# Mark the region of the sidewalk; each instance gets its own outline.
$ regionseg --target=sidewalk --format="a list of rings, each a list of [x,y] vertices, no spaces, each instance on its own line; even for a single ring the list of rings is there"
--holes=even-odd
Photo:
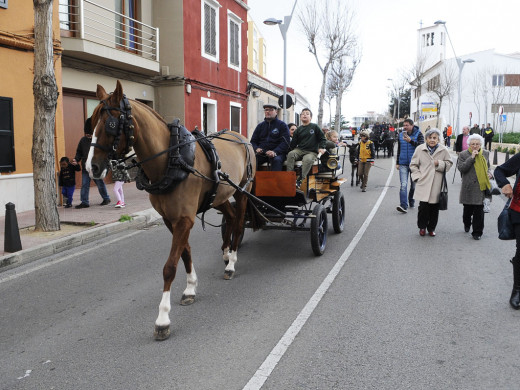
[[[78,246],[122,231],[146,226],[161,218],[151,205],[146,192],[137,190],[134,182],[125,184],[124,189],[126,208],[115,208],[115,196],[112,191],[112,184],[108,184],[107,187],[112,203],[105,206],[99,206],[102,200],[95,186],[90,188],[90,208],[79,209],[58,207],[60,218],[61,230],[56,232],[34,232],[35,218],[35,210],[17,213],[17,220],[21,238],[22,250],[14,253],[4,253],[5,225],[5,205],[2,205],[2,214],[0,218],[0,272],[31,261],[58,253]],[[132,216],[132,221],[118,222],[122,215]],[[74,205],[79,204],[79,187],[74,194]]]

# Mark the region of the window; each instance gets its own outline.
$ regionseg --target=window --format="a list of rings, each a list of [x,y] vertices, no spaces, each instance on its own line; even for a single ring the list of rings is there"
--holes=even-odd
[[[241,58],[241,26],[242,20],[236,15],[230,11],[228,11],[228,38],[229,36],[228,49],[229,54],[228,58],[230,67],[240,72]]]
[[[240,133],[241,133],[241,105],[238,103],[231,102],[230,105],[230,129],[235,132]]]
[[[137,9],[137,0],[116,0],[116,11],[126,16],[119,16],[116,22],[117,42],[120,48],[130,51],[135,52],[139,49],[137,48],[138,38],[138,30],[135,24],[135,20],[138,20]]]
[[[432,32],[431,35],[431,46],[435,45],[434,44],[434,32]]]
[[[438,89],[440,85],[440,75],[436,75],[431,79],[427,81],[427,91],[430,91]]]
[[[495,86],[504,86],[504,75],[493,75],[492,78],[492,85]]]
[[[14,135],[13,118],[13,102],[12,98],[0,97],[0,172],[11,172],[15,171]]]
[[[507,86],[520,86],[520,74],[505,74],[504,77],[504,85]]]
[[[7,9],[8,7],[8,0],[0,0],[0,8],[4,8]]]
[[[218,45],[219,41],[219,24],[218,20],[220,4],[214,0],[202,0],[202,7],[202,56],[211,60],[218,62],[219,49]]]
[[[213,133],[217,131],[217,101],[212,99],[202,98],[201,101],[201,114],[202,132],[206,135]]]

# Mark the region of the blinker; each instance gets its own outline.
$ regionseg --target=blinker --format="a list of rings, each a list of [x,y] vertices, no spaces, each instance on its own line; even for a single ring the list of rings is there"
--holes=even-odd
[[[110,116],[106,119],[105,124],[105,132],[110,136],[116,136],[118,132],[119,122],[115,117],[111,116]]]

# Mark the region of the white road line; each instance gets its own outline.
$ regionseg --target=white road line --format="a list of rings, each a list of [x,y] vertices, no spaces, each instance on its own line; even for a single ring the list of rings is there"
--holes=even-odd
[[[22,272],[17,273],[0,279],[0,284],[13,280],[32,273],[39,270],[46,268],[50,266],[55,265],[72,258],[77,258],[82,255],[85,254],[94,249],[98,249],[111,244],[122,239],[122,237],[119,237],[99,244],[92,248],[86,249],[82,251],[73,253],[69,255],[62,258],[55,259]],[[136,231],[124,236],[125,238],[133,236],[141,232],[140,231]]]
[[[302,310],[298,316],[273,349],[256,372],[243,389],[246,390],[255,390],[260,389],[268,378],[309,318],[347,261],[364,234],[375,215],[383,200],[389,187],[389,184],[393,175],[395,163],[393,158],[389,176],[382,192],[375,205],[359,230],[351,242],[332,269]]]

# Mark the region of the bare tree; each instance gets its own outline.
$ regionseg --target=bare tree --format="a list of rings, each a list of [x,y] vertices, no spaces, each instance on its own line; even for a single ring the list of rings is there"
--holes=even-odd
[[[34,189],[35,199],[35,230],[54,231],[60,230],[60,222],[57,207],[55,168],[55,152],[54,148],[55,118],[58,90],[54,70],[53,31],[52,27],[53,7],[53,0],[33,0],[34,8],[35,32],[34,59],[34,78],[33,82],[34,106],[33,138],[32,155]]]
[[[318,124],[321,128],[323,120],[323,103],[325,99],[327,78],[329,69],[334,61],[344,56],[350,56],[351,51],[355,49],[357,38],[353,31],[353,11],[340,0],[326,0],[318,2],[311,0],[302,8],[302,11],[297,15],[308,43],[308,48],[315,58],[322,75],[322,82],[319,101],[318,114]]]
[[[437,102],[437,118],[436,127],[439,128],[440,124],[440,119],[442,104],[444,99],[452,96],[457,87],[457,78],[453,68],[443,64],[442,68],[440,73],[429,80],[427,86],[429,91],[434,95]]]
[[[344,56],[333,62],[333,63],[329,77],[335,86],[336,104],[335,121],[336,125],[341,123],[341,114],[342,98],[352,82],[353,77],[360,60],[359,55],[353,53],[353,57],[348,57]],[[339,127],[337,131],[342,130]]]
[[[423,83],[427,69],[426,70],[427,58],[425,54],[420,54],[415,62],[408,71],[405,71],[405,75],[403,76],[413,88],[415,92],[416,98],[416,115],[417,117],[413,119],[418,121],[420,113],[420,97],[423,91]]]

